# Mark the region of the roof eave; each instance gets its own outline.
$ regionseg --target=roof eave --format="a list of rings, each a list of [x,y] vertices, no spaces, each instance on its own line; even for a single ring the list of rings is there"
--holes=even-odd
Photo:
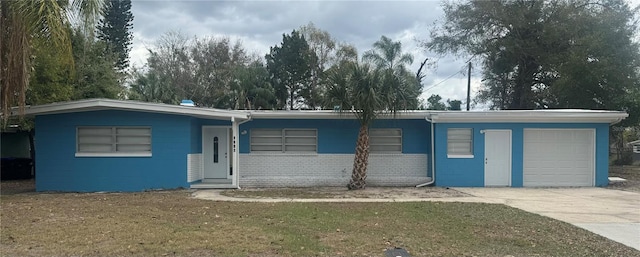
[[[611,111],[610,112],[578,113],[565,112],[559,113],[551,113],[547,112],[535,113],[487,113],[479,114],[465,113],[449,115],[441,113],[430,115],[430,118],[436,123],[494,123],[498,122],[503,123],[605,123],[614,124],[628,117],[628,113]]]
[[[193,107],[152,103],[125,101],[106,99],[91,99],[78,101],[57,103],[35,106],[29,106],[25,107],[24,115],[31,116],[67,113],[86,111],[111,110],[126,110],[144,112],[183,115],[204,118],[225,119],[229,118],[242,119],[249,119],[249,113],[241,111],[231,111],[215,109],[209,109]],[[17,109],[13,109],[12,115],[17,115]]]

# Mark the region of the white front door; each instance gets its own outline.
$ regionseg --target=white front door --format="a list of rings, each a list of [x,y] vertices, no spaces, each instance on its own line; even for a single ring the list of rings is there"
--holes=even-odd
[[[227,179],[229,172],[229,151],[228,134],[229,128],[225,127],[202,127],[202,139],[203,145],[202,149],[204,174],[204,179]]]
[[[511,174],[511,130],[485,130],[485,157],[484,161],[485,181],[485,186],[510,186]]]

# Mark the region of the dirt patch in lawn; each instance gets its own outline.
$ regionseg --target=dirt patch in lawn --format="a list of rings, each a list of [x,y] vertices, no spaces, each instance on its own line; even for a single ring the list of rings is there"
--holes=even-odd
[[[566,223],[498,204],[423,202],[401,203],[259,203],[219,202],[194,199],[190,190],[177,190],[135,193],[18,193],[0,196],[0,252],[2,256],[382,256],[386,248],[399,247],[407,249],[412,256],[640,256],[640,252]]]
[[[609,184],[608,188],[612,189],[623,190],[627,191],[640,192],[640,166],[630,166],[624,165],[626,166],[609,166],[609,177],[621,177],[627,180],[623,182],[617,182]]]
[[[35,193],[35,179],[30,179],[28,180],[8,180],[0,182],[0,195],[10,195],[24,193]]]
[[[392,187],[370,187],[363,190],[351,190],[341,187],[315,187],[311,188],[251,188],[228,190],[222,191],[221,195],[240,198],[254,198],[261,199],[276,198],[299,199],[330,199],[353,198],[385,199],[432,198],[455,197],[466,197],[470,195],[452,189],[436,187],[425,187],[421,188],[409,187],[404,188]]]

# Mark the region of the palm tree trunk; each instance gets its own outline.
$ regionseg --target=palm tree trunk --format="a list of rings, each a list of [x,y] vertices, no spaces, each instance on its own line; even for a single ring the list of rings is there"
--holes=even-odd
[[[351,180],[347,186],[349,190],[364,189],[366,185],[367,170],[369,153],[369,144],[368,127],[366,124],[362,124],[360,128],[357,142],[355,152],[354,166],[353,167]]]
[[[0,73],[0,91],[2,107],[2,121],[4,126],[8,119],[13,105],[18,105],[20,114],[24,113],[24,107],[26,99],[26,91],[28,84],[31,67],[30,63],[31,57],[30,48],[30,37],[27,25],[23,19],[19,16],[16,10],[12,10],[12,3],[8,1],[2,1],[0,19],[2,19],[0,26],[2,40],[0,48],[0,68],[2,71]]]

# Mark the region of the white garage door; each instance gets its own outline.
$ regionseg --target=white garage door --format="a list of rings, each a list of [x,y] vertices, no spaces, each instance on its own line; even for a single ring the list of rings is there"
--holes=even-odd
[[[524,186],[594,186],[595,142],[594,129],[524,129],[524,150],[523,155],[524,159],[523,182]]]

